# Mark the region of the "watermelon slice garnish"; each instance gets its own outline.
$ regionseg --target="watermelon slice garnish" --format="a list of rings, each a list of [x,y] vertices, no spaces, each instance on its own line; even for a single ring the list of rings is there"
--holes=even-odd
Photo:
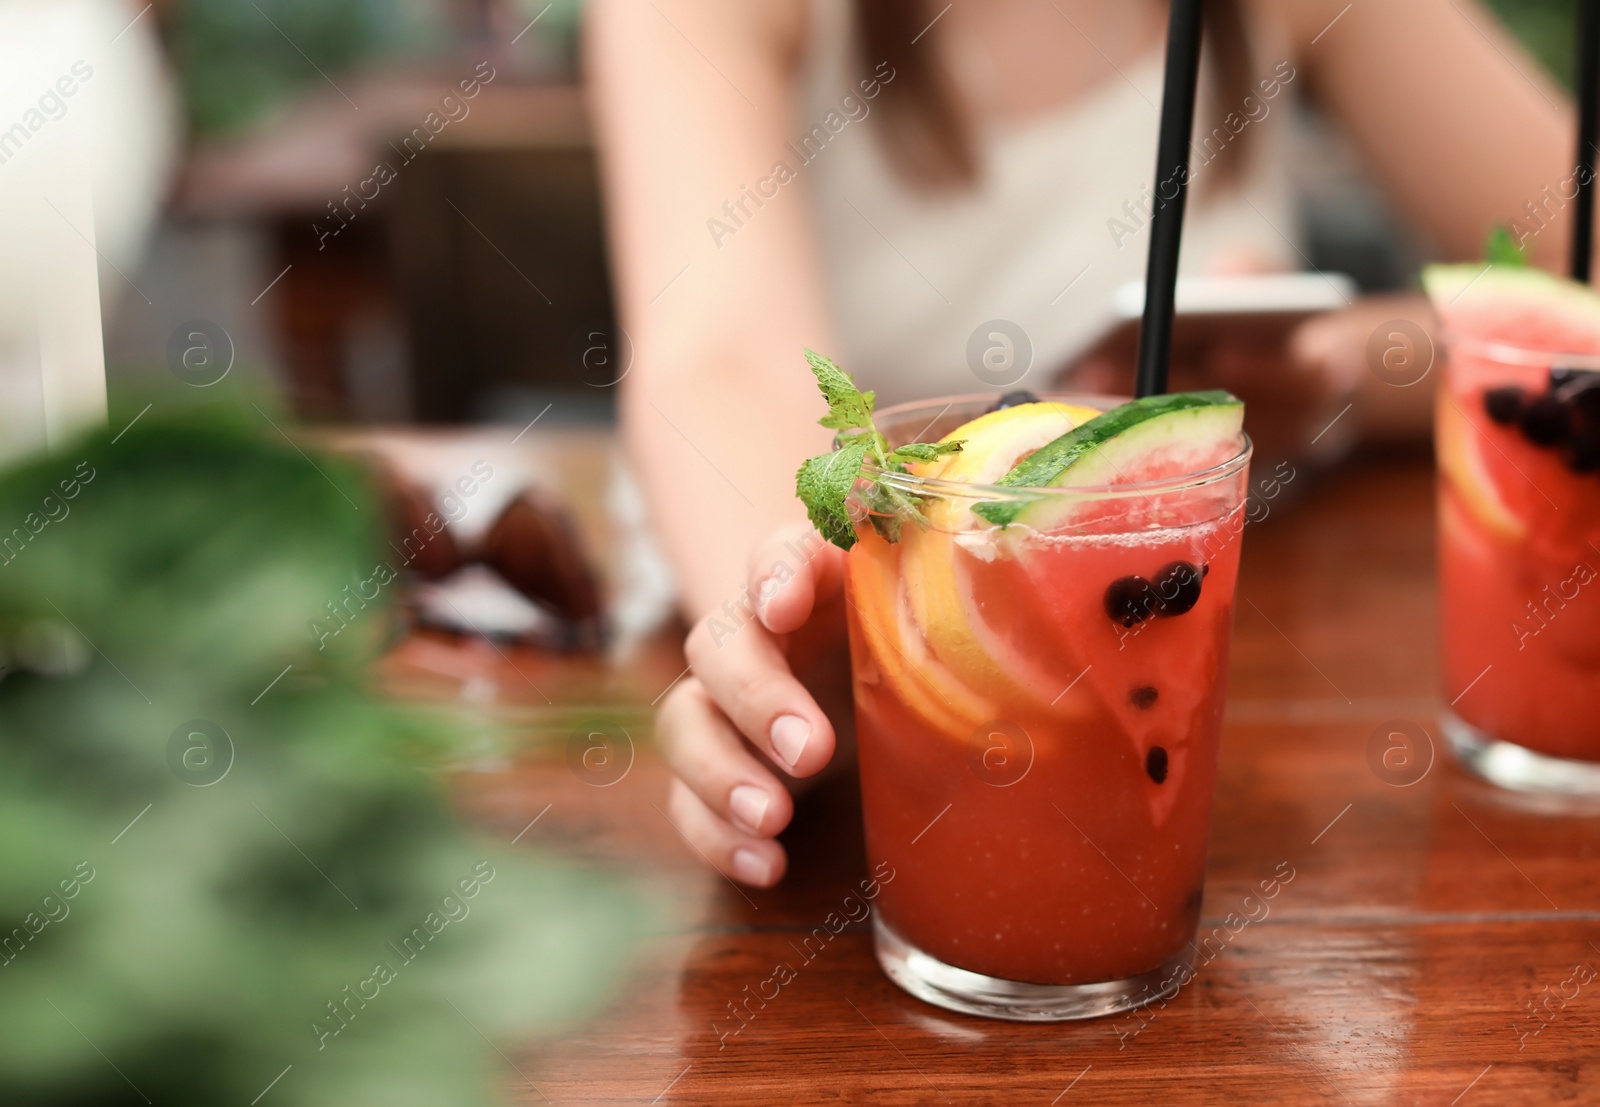
[[[1196,607],[1180,616],[1147,620],[1131,630],[1108,618],[1103,601],[1110,575],[1132,568],[1153,576],[1162,563],[1182,553],[1174,546],[1133,553],[1110,535],[1065,541],[1039,540],[1022,557],[1002,557],[973,578],[975,603],[993,614],[992,626],[1018,651],[1049,659],[1059,681],[1053,711],[1114,719],[1103,731],[1082,732],[1079,740],[1127,743],[1129,779],[1135,779],[1154,826],[1163,825],[1186,788],[1193,761],[1194,737],[1216,722],[1207,712],[1221,710],[1220,688],[1232,602],[1227,589],[1203,587]],[[1232,572],[1237,559],[1237,543],[1219,544],[1221,559],[1212,569],[1211,582]],[[1165,761],[1162,780],[1146,773],[1153,756]]]
[[[1160,481],[1206,471],[1239,457],[1245,447],[1242,402],[1227,392],[1218,390],[1153,396],[1123,404],[1069,430],[1019,462],[998,484],[1004,488],[1095,488]],[[1066,523],[1081,524],[1104,512],[1092,501],[1056,496],[1043,496],[1031,501],[1024,498],[978,504],[973,512],[1001,527],[1018,522],[1037,530],[1050,530]]]
[[[1600,298],[1588,287],[1533,268],[1481,265],[1432,265],[1423,270],[1423,285],[1443,325],[1446,339],[1506,345],[1549,354],[1600,355]]]

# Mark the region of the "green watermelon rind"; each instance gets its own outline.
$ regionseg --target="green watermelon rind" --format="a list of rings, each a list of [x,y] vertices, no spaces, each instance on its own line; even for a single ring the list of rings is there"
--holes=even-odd
[[[1429,265],[1422,273],[1423,286],[1450,339],[1524,347],[1544,352],[1591,356],[1600,355],[1600,296],[1587,286],[1533,268],[1498,265]],[[1535,321],[1544,321],[1542,333]]]
[[[1244,404],[1227,391],[1212,390],[1148,397],[1114,408],[1058,437],[1018,464],[998,484],[1004,487],[1031,488],[1108,485],[1127,482],[1129,474],[1139,474],[1144,462],[1162,446],[1172,442],[1209,443],[1220,445],[1241,440]],[[974,505],[973,512],[993,524],[1004,527],[1016,522],[1037,526],[1055,513],[1047,497],[1036,501],[1021,500],[991,501]]]

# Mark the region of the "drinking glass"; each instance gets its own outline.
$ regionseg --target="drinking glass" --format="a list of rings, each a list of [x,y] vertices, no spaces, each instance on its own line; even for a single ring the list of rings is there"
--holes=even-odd
[[[882,888],[874,923],[878,962],[895,983],[932,1004],[977,1015],[1035,1021],[1085,1018],[1128,1010],[1171,995],[1192,976],[1192,947],[1202,896],[1250,455],[1247,439],[1239,455],[1207,471],[1111,486],[1015,489],[879,474],[918,508],[914,518],[869,480],[856,487],[857,542],[847,557],[848,617],[867,850]],[[993,401],[983,396],[892,407],[877,418],[890,443],[935,439],[983,412]],[[1012,524],[992,527],[971,508],[1003,499],[1027,504]],[[1062,395],[1051,399],[1105,410],[1120,400]]]
[[[1442,730],[1458,761],[1470,771],[1507,789],[1600,797],[1600,475],[1600,360],[1511,345],[1445,338],[1446,368],[1436,407],[1440,601],[1445,699]]]

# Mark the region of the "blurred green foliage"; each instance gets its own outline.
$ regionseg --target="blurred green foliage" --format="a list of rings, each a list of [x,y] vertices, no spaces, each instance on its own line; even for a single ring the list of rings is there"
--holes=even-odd
[[[383,58],[416,54],[445,38],[441,5],[434,0],[182,0],[175,12],[174,54],[193,126],[202,133],[227,132],[248,124],[310,85],[323,82],[319,69],[334,79],[349,68]]]
[[[1487,0],[1488,5],[1507,26],[1557,79],[1568,89],[1572,88],[1577,0]]]
[[[220,135],[246,128],[306,91],[336,81],[353,68],[383,62],[427,57],[470,48],[457,37],[472,34],[451,15],[466,6],[443,0],[179,0],[173,21],[172,45],[191,125],[201,135]],[[508,39],[538,16],[537,28],[516,47],[525,57],[553,41],[561,52],[571,48],[582,0],[509,0],[507,17],[521,21],[504,38]]]
[[[436,768],[461,737],[438,720],[374,700],[363,688],[365,667],[393,633],[387,586],[371,596],[376,567],[389,556],[366,483],[348,463],[300,454],[247,409],[242,416],[144,415],[115,442],[108,431],[0,475],[0,984],[0,1103],[42,1107],[154,1103],[201,1106],[252,1103],[276,1077],[268,1107],[393,1107],[492,1104],[503,1065],[490,1041],[516,1042],[595,1006],[627,959],[640,906],[626,889],[469,834],[451,814]],[[330,624],[329,601],[345,610],[344,628],[320,649],[311,622]],[[191,738],[199,719],[226,731],[227,743]]]

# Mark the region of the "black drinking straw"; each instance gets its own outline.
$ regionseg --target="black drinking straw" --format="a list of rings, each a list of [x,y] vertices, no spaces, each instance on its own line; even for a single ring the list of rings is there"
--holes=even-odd
[[[1579,0],[1576,89],[1579,109],[1578,180],[1570,266],[1571,279],[1585,283],[1590,280],[1594,226],[1594,212],[1596,144],[1600,134],[1600,0]]]
[[[1146,277],[1146,300],[1140,331],[1135,394],[1140,397],[1165,393],[1167,386],[1179,251],[1188,181],[1190,147],[1200,59],[1203,0],[1172,0],[1171,6],[1156,167],[1155,208]],[[1583,0],[1589,7],[1600,0]]]

